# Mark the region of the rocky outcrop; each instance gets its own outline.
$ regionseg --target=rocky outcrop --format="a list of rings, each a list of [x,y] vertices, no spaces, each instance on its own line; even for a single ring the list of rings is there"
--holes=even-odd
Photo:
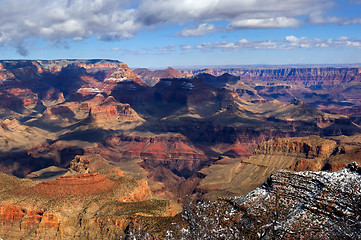
[[[267,141],[259,145],[255,150],[253,155],[249,158],[250,162],[254,161],[261,165],[263,164],[268,165],[269,163],[275,166],[283,161],[283,162],[278,169],[288,169],[298,171],[310,170],[315,171],[320,170],[325,168],[332,169],[335,171],[345,167],[349,161],[348,155],[354,155],[353,147],[336,144],[336,141],[329,139],[321,138],[317,136],[309,136],[311,137],[291,138],[285,138]],[[360,161],[361,159],[355,158],[354,161]],[[340,161],[343,157],[345,161]],[[340,165],[337,168],[336,165]]]
[[[138,84],[140,85],[144,85],[141,81],[141,79],[124,63],[122,63],[117,70],[113,72],[111,76],[109,78],[105,79],[105,82],[110,83],[116,83],[126,81],[133,81]]]
[[[0,62],[0,83],[1,83],[8,80],[11,81],[15,79],[15,77],[11,72],[6,70],[2,64]]]
[[[205,176],[198,187],[199,191],[204,192],[211,192],[207,195],[213,196],[217,190],[220,195],[228,195],[246,194],[262,184],[273,171],[284,169],[298,171],[302,171],[307,170],[311,171],[328,170],[336,171],[343,168],[351,161],[356,161],[361,164],[360,147],[340,144],[335,141],[330,139],[326,139],[316,136],[311,136],[307,137],[281,138],[264,142],[258,145],[251,156],[238,161],[232,160],[220,160],[218,164],[200,170]]]
[[[312,158],[321,157],[319,158],[329,157],[333,152],[336,146],[336,142],[315,136],[310,137],[296,138],[284,138],[280,139],[272,140],[262,143],[255,149],[254,154],[267,155],[272,155],[295,156],[305,158]]]
[[[34,195],[52,199],[64,198],[77,196],[78,197],[88,195],[98,195],[103,194],[112,190],[115,186],[115,182],[114,182],[99,174],[95,173],[86,174],[71,176],[66,176],[58,178],[55,180],[46,181],[39,184],[22,192],[22,191],[16,192],[23,195]]]
[[[125,176],[119,176],[118,168],[102,164],[101,173],[93,173],[64,176],[56,179],[42,182],[29,180],[23,180],[0,173],[0,236],[5,239],[19,239],[23,238],[38,239],[67,239],[71,238],[84,239],[95,238],[120,239],[125,233],[129,225],[136,226],[147,226],[151,228],[157,225],[157,221],[152,220],[175,215],[174,209],[168,200],[152,200],[152,196],[146,180],[138,180]],[[86,164],[85,159],[81,161]]]
[[[108,97],[103,103],[97,106],[94,106],[90,108],[89,113],[90,118],[94,121],[100,123],[113,122],[111,123],[119,122],[134,121],[141,120],[140,116],[131,108],[129,104],[124,104],[116,102],[114,98],[110,97]]]
[[[152,71],[148,69],[141,68],[137,69],[134,70],[135,74],[139,75],[143,82],[148,86],[152,86],[156,85],[159,81],[161,79],[180,78],[184,76],[184,75],[180,73],[176,70],[171,67],[166,68],[168,69],[162,70],[156,70]]]
[[[114,97],[110,96],[106,98],[101,94],[97,94],[92,98],[88,100],[80,102],[66,102],[50,107],[50,106],[45,110],[43,114],[43,118],[47,120],[54,121],[58,120],[63,121],[59,124],[65,124],[67,120],[69,122],[74,122],[86,119],[91,123],[104,126],[107,125],[114,126],[120,123],[135,122],[140,121],[138,122],[144,121],[130,105],[117,102]]]
[[[119,154],[119,161],[133,158],[142,159],[145,165],[148,165],[152,167],[164,166],[180,176],[187,177],[192,175],[208,162],[209,157],[202,151],[189,142],[187,138],[179,134],[166,134],[162,135],[148,136],[134,135],[118,135],[107,138],[104,146],[106,152],[106,149],[116,149]]]
[[[360,206],[361,192],[360,188],[361,174],[361,168],[352,162],[348,167],[337,172],[304,172],[278,171],[271,175],[263,185],[245,196],[223,197],[213,201],[190,201],[186,203],[181,216],[185,223],[180,221],[174,221],[175,228],[167,227],[162,231],[176,239],[359,239],[361,234],[360,225],[361,210]],[[146,231],[138,230],[138,237],[152,236],[152,231]],[[134,233],[136,229],[132,228],[130,233]],[[174,230],[178,228],[182,231]]]
[[[359,82],[361,79],[361,68],[333,67],[313,67],[305,68],[299,67],[301,68],[230,68],[226,68],[222,69],[218,68],[199,70],[186,70],[187,73],[192,73],[195,75],[202,73],[206,73],[214,75],[219,76],[225,73],[231,74],[235,76],[240,76],[243,81],[248,81],[257,80],[268,81],[273,79],[277,79],[281,81],[294,82],[309,86],[314,85],[322,84],[329,85],[333,85],[337,84],[344,83],[351,81]]]
[[[104,158],[98,154],[93,154],[95,155],[79,155],[75,156],[73,160],[70,163],[69,170],[71,173],[82,174],[94,173],[98,172],[102,169],[106,168],[110,166],[109,161],[108,161]],[[120,169],[116,168],[111,168],[115,171],[112,172],[118,176],[124,177],[124,172]]]
[[[245,214],[250,217],[255,216],[259,216],[263,226],[256,227],[265,231],[265,239],[270,239],[273,234],[280,236],[293,238],[297,236],[307,238],[316,238],[331,239],[349,237],[354,236],[356,240],[360,234],[360,230],[357,226],[360,224],[360,203],[361,193],[359,184],[361,179],[361,168],[357,168],[357,164],[353,163],[346,168],[337,172],[301,172],[279,171],[271,175],[262,187],[246,195],[245,197],[235,198],[236,206],[241,210],[240,214]],[[271,224],[267,226],[267,221]],[[267,227],[269,232],[266,231]]]
[[[62,119],[62,118],[66,119],[73,120],[75,116],[74,112],[67,106],[56,106],[54,107],[50,107],[45,110],[44,115],[45,118],[51,120]]]

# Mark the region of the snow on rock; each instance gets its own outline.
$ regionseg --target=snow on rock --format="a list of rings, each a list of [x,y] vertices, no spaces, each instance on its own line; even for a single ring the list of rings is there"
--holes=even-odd
[[[168,239],[361,239],[361,168],[355,163],[351,163],[345,168],[337,172],[326,172],[322,171],[312,172],[308,171],[296,172],[282,170],[273,173],[262,186],[244,196],[228,197],[219,199],[215,201],[193,200],[185,204],[181,217],[183,221],[187,223],[188,227],[182,226],[177,228],[182,229],[176,236],[174,231]]]

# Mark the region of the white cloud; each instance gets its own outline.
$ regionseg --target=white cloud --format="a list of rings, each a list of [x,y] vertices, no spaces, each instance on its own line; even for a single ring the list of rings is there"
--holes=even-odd
[[[303,20],[300,20],[302,16],[307,16],[311,13],[328,9],[334,6],[333,0],[232,0],[197,0],[199,1],[185,0],[181,1],[177,0],[143,0],[140,6],[138,13],[139,20],[144,24],[150,26],[155,24],[170,23],[205,22],[195,27],[187,28],[177,35],[184,36],[198,36],[218,31],[231,31],[239,29],[260,29],[283,28],[289,27],[294,28],[300,26]],[[222,27],[215,28],[211,22],[221,20],[229,23],[228,27]]]
[[[355,39],[351,39],[347,37],[341,37],[334,39],[330,39],[324,40],[316,38],[315,39],[311,39],[304,37],[286,36],[284,40],[264,41],[253,41],[245,39],[242,39],[236,42],[226,42],[226,41],[210,43],[209,42],[200,44],[195,46],[187,45],[181,46],[181,49],[185,51],[194,50],[196,49],[208,51],[220,49],[221,50],[229,51],[230,50],[237,51],[241,49],[257,49],[280,50],[288,50],[302,48],[319,48],[342,47],[352,47],[361,48],[361,40]]]
[[[0,32],[0,44],[11,40],[11,38],[7,32]]]
[[[170,22],[187,22],[193,20],[209,21],[220,20],[263,19],[283,17],[290,18],[309,14],[314,11],[330,7],[332,2],[331,0],[290,0],[286,1],[282,0],[197,0],[199,1],[185,0],[181,1],[177,0],[144,0],[140,7],[140,14],[143,21],[147,24]]]
[[[188,37],[195,36],[199,36],[203,35],[217,31],[216,27],[212,24],[207,23],[204,23],[200,24],[196,27],[192,27],[184,29],[182,31],[179,35],[179,36]]]
[[[294,18],[282,17],[271,17],[273,18],[259,19],[244,19],[232,21],[229,26],[230,29],[263,29],[280,28],[293,27],[291,28],[297,27],[302,23],[298,20]]]
[[[136,49],[126,49],[115,47],[116,48],[111,48],[110,51],[119,51],[123,54],[128,55],[164,55],[172,53],[176,51],[175,46],[176,45],[171,44],[163,47],[148,48],[144,48],[140,50]]]
[[[39,37],[52,42],[56,42],[73,39],[78,41],[89,37],[94,36],[102,40],[113,40],[133,37],[135,33],[139,30],[142,24],[136,20],[136,13],[135,9],[127,9],[128,5],[128,0],[56,0],[52,1],[40,0],[3,0],[0,12],[1,25],[0,26],[0,44],[6,42],[11,42],[17,49],[19,53],[23,55],[27,54],[25,43],[27,38],[34,37]]]
[[[185,23],[189,24],[200,23],[196,26],[183,29],[178,35],[190,37],[202,35],[218,31],[233,31],[239,29],[258,29],[296,27],[302,25],[303,19],[308,17],[308,22],[318,24],[332,23],[341,24],[361,24],[361,17],[351,19],[347,18],[325,17],[323,13],[334,6],[334,0],[203,0],[122,0],[1,0],[0,17],[0,44],[15,47],[20,54],[25,55],[27,51],[26,40],[39,38],[44,39],[54,46],[60,45],[65,47],[67,41],[81,41],[90,37],[95,37],[100,40],[110,41],[134,37],[136,33],[149,26],[151,30],[164,23],[181,25]],[[228,44],[220,45],[225,49],[237,49],[240,43],[233,43],[236,45]],[[268,48],[275,47],[272,42],[262,44]],[[216,26],[221,20],[223,25],[229,25],[222,28]],[[169,47],[165,52],[173,51]],[[360,0],[352,0],[356,3]],[[157,52],[163,52],[159,48]]]
[[[344,17],[342,18],[334,16],[323,16],[323,12],[321,11],[317,11],[312,13],[308,16],[307,22],[314,24],[329,24],[348,25],[352,25],[361,24],[361,18],[359,17],[352,18]]]
[[[321,11],[318,11],[311,13],[308,18],[307,21],[313,24],[340,24],[348,19],[345,18],[341,18],[332,16],[325,16],[327,17],[322,16],[322,12]]]
[[[175,50],[175,46],[172,44],[169,45],[164,47],[158,48],[156,48],[156,51],[159,53],[157,54],[162,54],[174,52]]]

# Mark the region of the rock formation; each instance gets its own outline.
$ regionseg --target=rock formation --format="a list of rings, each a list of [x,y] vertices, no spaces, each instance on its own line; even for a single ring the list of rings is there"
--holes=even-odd
[[[115,82],[130,81],[128,80],[133,81],[140,85],[144,85],[141,81],[141,79],[124,63],[122,63],[117,70],[113,72],[111,76],[109,78],[105,79],[105,82]]]
[[[47,181],[35,181],[19,179],[0,173],[0,197],[0,236],[5,239],[19,239],[23,238],[40,239],[64,239],[73,238],[82,239],[97,238],[118,239],[124,235],[129,224],[136,225],[138,221],[144,221],[149,227],[156,223],[151,219],[174,215],[170,202],[165,200],[152,200],[152,196],[146,180],[138,180],[122,175],[118,168],[103,164],[96,172],[74,175],[70,171],[70,175]],[[95,160],[88,158],[88,163],[102,161],[101,159]],[[76,165],[79,158],[75,158],[73,166]],[[80,158],[84,164],[84,159]]]
[[[184,222],[174,219],[174,228],[169,227],[164,230],[171,238],[180,239],[263,239],[359,239],[361,232],[359,227],[361,223],[360,219],[361,215],[360,206],[361,190],[360,192],[361,168],[352,162],[347,168],[334,172],[304,172],[278,171],[271,175],[262,186],[244,196],[237,196],[230,198],[221,198],[214,201],[191,201],[187,203],[181,216]],[[138,238],[152,235],[151,231],[132,228],[128,236],[134,236],[135,233]]]
[[[162,70],[156,70],[152,71],[148,69],[143,68],[135,69],[134,72],[138,75],[139,75],[143,82],[148,86],[152,86],[156,85],[159,81],[161,79],[180,78],[184,76],[176,70],[171,67],[166,68],[168,69]]]
[[[243,94],[245,86],[239,83],[244,83],[254,88],[258,95],[268,100],[276,99],[280,101],[287,102],[292,101],[295,97],[312,106],[320,109],[324,109],[333,113],[344,114],[349,116],[353,114],[359,114],[360,98],[359,92],[360,88],[361,71],[359,67],[295,67],[291,68],[279,67],[266,68],[260,67],[249,68],[243,67],[234,67],[230,68],[192,69],[186,69],[180,70],[181,73],[196,76],[198,75],[210,83],[218,84],[217,87],[227,87]],[[228,79],[224,82],[211,80],[221,78],[221,74],[230,74],[234,76],[233,79]],[[235,81],[235,76],[239,77],[240,81]]]
[[[308,137],[281,138],[260,143],[252,155],[246,159],[236,161],[226,158],[207,168],[202,169],[200,172],[207,176],[199,183],[198,190],[204,193],[208,191],[211,198],[215,196],[245,194],[259,186],[263,183],[271,173],[277,170],[286,169],[294,171],[312,171],[329,170],[336,171],[342,169],[351,161],[356,161],[361,164],[361,157],[358,155],[361,150],[360,146],[355,146],[344,144],[338,144],[333,140],[321,138],[317,136],[312,136]]]
[[[215,70],[205,72],[216,75],[202,74],[198,77],[190,78],[188,73],[184,75],[171,68],[163,71],[140,71],[138,76],[125,63],[109,60],[82,60],[22,61],[0,61],[0,133],[0,170],[5,173],[38,181],[54,181],[49,183],[60,189],[67,180],[77,182],[79,178],[68,175],[63,179],[55,180],[67,170],[73,174],[87,174],[96,173],[100,175],[83,175],[83,180],[89,177],[104,185],[104,189],[113,189],[106,174],[94,170],[109,161],[122,169],[122,174],[148,180],[150,190],[159,197],[181,201],[185,196],[194,194],[209,197],[243,194],[257,187],[275,170],[283,168],[293,170],[338,170],[352,159],[359,161],[360,152],[357,144],[350,144],[360,131],[356,118],[330,113],[330,108],[342,114],[345,107],[347,115],[357,114],[357,97],[353,88],[358,86],[357,73],[332,68],[317,70],[281,70],[253,71],[237,76]],[[45,188],[45,184],[29,187],[29,192],[33,193]],[[342,74],[348,80],[341,85],[336,81]],[[320,79],[332,79],[336,80],[322,86]],[[143,195],[145,187],[141,186],[134,195]],[[123,200],[138,198],[125,195]],[[309,74],[309,78],[295,77]],[[94,157],[103,161],[89,161]],[[340,143],[347,137],[348,143]],[[323,137],[309,137],[311,134]],[[71,161],[77,156],[78,162]],[[285,74],[291,78],[288,82]]]
[[[185,70],[185,72],[195,75],[202,73],[207,73],[212,75],[219,76],[225,73],[231,74],[235,76],[240,76],[244,80],[252,81],[253,80],[257,80],[268,81],[276,78],[281,81],[296,82],[303,84],[312,85],[323,84],[327,85],[345,83],[351,81],[361,81],[361,73],[360,68],[334,67],[309,67],[287,68],[282,67],[266,68],[236,68],[217,68],[198,70]]]
[[[214,69],[182,74],[171,68],[161,71],[138,70],[134,73],[125,63],[109,60],[80,60],[20,61],[0,61],[0,171],[23,179],[0,174],[0,238],[20,239],[25,237],[35,239],[61,238],[92,239],[99,238],[116,239],[149,230],[154,238],[170,238],[173,232],[190,239],[190,228],[194,232],[197,228],[181,216],[162,218],[174,214],[179,205],[171,205],[169,198],[179,203],[190,197],[215,199],[220,196],[236,196],[247,193],[262,185],[269,175],[280,169],[299,171],[310,170],[338,171],[352,161],[361,162],[361,147],[359,109],[360,69],[341,68],[225,69]],[[299,186],[316,185],[302,173],[281,172],[272,176],[285,180],[278,188],[290,181],[287,177],[292,175]],[[229,199],[215,206],[224,205],[229,213],[225,218],[241,219],[247,207],[233,208],[242,204]],[[232,222],[223,221],[231,226],[219,231],[236,231]],[[171,223],[171,232],[163,233]],[[199,77],[188,78],[193,74],[200,73]],[[197,203],[185,208],[198,208]],[[334,205],[325,207],[332,209]]]

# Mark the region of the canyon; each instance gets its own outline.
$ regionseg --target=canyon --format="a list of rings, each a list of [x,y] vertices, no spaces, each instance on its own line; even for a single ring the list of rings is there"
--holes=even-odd
[[[361,163],[360,95],[357,90],[361,85],[361,72],[359,68],[334,67],[262,68],[167,69],[163,70],[131,69],[123,61],[96,60],[0,60],[0,169],[1,175],[0,212],[0,238],[22,238],[27,236],[32,239],[100,238],[117,239],[135,234],[136,229],[143,228],[161,239],[170,220],[175,222],[173,231],[186,234],[189,229],[189,222],[181,217],[192,198],[210,200],[226,198],[234,204],[237,197],[246,195],[259,187],[265,188],[270,175],[281,169],[291,171],[284,174],[299,176],[300,171],[322,171],[326,174],[343,170],[350,162]],[[163,229],[156,229],[159,223]]]
[[[284,170],[276,171],[258,188],[243,196],[229,197],[220,198],[214,201],[195,201],[185,206],[182,218],[187,223],[182,225],[181,232],[175,228],[169,228],[165,230],[170,238],[181,239],[193,238],[206,239],[323,239],[360,239],[360,227],[360,179],[361,168],[355,163],[351,163],[345,168],[335,172],[308,171],[296,172]],[[133,229],[130,235],[140,238],[145,234],[140,230]]]
[[[77,156],[73,161],[69,170],[62,176],[53,180],[41,180],[41,174],[36,180],[20,179],[0,173],[0,179],[2,183],[0,191],[1,198],[0,209],[0,235],[5,239],[20,239],[24,238],[35,239],[67,239],[71,238],[82,239],[91,239],[100,238],[117,239],[125,234],[126,228],[132,223],[134,227],[138,221],[143,221],[152,227],[156,219],[174,216],[174,210],[171,201],[154,199],[145,179],[139,180],[125,176],[119,168],[113,166],[99,156],[94,156],[85,159],[81,156]],[[85,171],[88,173],[80,173]]]
[[[290,101],[295,98],[301,100],[311,106],[329,111],[333,113],[344,114],[350,116],[359,114],[360,105],[359,104],[360,96],[356,93],[360,87],[361,71],[361,67],[352,67],[342,66],[332,67],[328,66],[322,67],[316,66],[312,67],[308,66],[302,67],[281,67],[232,67],[226,68],[218,67],[199,69],[179,69],[180,73],[193,76],[202,75],[208,78],[233,76],[236,80],[230,80],[223,82],[224,87],[227,83],[229,88],[239,91],[244,91],[244,86],[239,85],[240,82],[253,87],[259,95],[267,99],[276,99],[282,101]]]

